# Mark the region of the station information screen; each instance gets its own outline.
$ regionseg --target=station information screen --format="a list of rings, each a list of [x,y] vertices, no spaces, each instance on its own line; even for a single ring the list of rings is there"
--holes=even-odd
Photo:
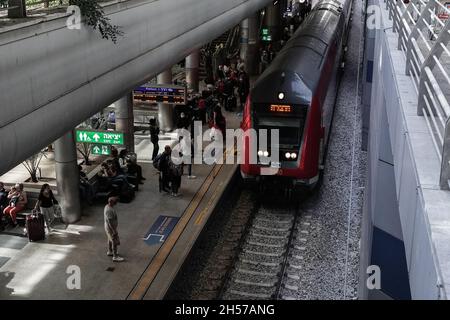
[[[133,90],[133,99],[135,103],[151,104],[159,102],[163,103],[181,105],[186,105],[186,88],[182,86],[158,85],[144,85],[139,87],[138,87]]]

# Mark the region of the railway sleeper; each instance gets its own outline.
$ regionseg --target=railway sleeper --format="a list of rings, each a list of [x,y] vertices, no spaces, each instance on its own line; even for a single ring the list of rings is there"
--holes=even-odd
[[[234,281],[234,283],[241,284],[258,287],[271,288],[275,288],[277,284],[278,280],[279,279],[271,281],[266,279],[265,280],[257,281],[256,281],[249,279],[239,278],[235,278]]]
[[[251,284],[250,284],[231,282],[230,286],[229,286],[227,291],[233,290],[237,290],[245,292],[251,292],[257,294],[263,295],[268,294],[270,298],[270,296],[276,291],[276,286],[266,287],[262,286],[258,286]]]
[[[284,250],[281,252],[276,252],[258,251],[244,248],[243,251],[246,253],[260,256],[269,257],[281,257],[285,254],[285,250]]]
[[[254,246],[259,246],[271,248],[282,248],[286,247],[286,241],[284,241],[280,243],[271,243],[255,241],[256,240],[252,239],[246,241],[246,244]]]

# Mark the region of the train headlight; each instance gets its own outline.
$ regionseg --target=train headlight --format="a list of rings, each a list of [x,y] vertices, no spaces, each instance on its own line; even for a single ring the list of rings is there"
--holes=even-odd
[[[299,4],[300,3],[302,4],[306,2],[306,0],[299,0]]]
[[[268,151],[264,151],[263,153],[264,157],[268,157],[269,156],[269,152]]]
[[[291,153],[290,155],[292,159],[296,159],[297,158],[297,154],[295,153]]]
[[[283,100],[285,96],[286,95],[282,92],[281,91],[278,95],[279,100]]]
[[[264,151],[259,150],[257,153],[259,157],[262,157],[264,153],[262,152]]]
[[[288,151],[285,155],[286,158],[289,159],[291,158],[291,155]]]

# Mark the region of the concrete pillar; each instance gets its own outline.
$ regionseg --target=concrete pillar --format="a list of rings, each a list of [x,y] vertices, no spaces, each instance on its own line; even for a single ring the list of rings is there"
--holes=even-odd
[[[174,111],[174,106],[170,104],[158,103],[158,119],[160,130],[166,132],[171,131],[175,128],[173,115]],[[157,76],[157,84],[172,84],[172,70],[168,69]]]
[[[272,37],[272,42],[274,42],[280,40],[281,36],[281,5],[279,0],[274,6],[272,2],[266,7],[265,18],[265,23],[264,25],[269,29],[269,33]]]
[[[115,111],[116,131],[123,132],[124,134],[124,143],[125,148],[129,151],[134,152],[134,145],[135,147],[134,138],[134,119],[133,106],[132,93],[130,93],[125,96],[114,103]]]
[[[241,36],[240,43],[240,57],[245,63],[247,59],[249,40],[249,20],[248,18],[243,20],[240,24],[240,38]]]
[[[77,157],[76,148],[73,131],[70,131],[55,141],[55,166],[58,194],[60,198],[60,203],[62,211],[63,220],[67,223],[74,223],[81,219],[81,208],[79,194],[79,172],[77,164]]]
[[[8,7],[10,7],[13,9],[8,9],[8,18],[25,18],[26,16],[26,9],[25,0],[8,0]]]
[[[246,71],[250,75],[256,75],[258,72],[259,54],[258,50],[259,40],[259,25],[260,13],[258,12],[246,19],[241,22],[241,44],[240,57],[244,62]]]
[[[198,50],[193,51],[187,58],[186,56],[186,80],[188,89],[191,89],[195,92],[199,92],[199,69],[200,55],[200,51]]]

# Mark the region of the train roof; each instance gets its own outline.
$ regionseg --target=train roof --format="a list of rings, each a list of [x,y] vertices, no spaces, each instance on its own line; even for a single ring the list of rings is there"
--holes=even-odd
[[[333,0],[326,0],[318,3],[310,13],[301,26],[278,54],[271,64],[258,80],[255,84],[253,96],[257,99],[260,94],[263,101],[265,96],[275,89],[278,92],[285,89],[287,93],[293,88],[283,88],[282,83],[288,79],[282,79],[283,73],[285,78],[287,74],[294,73],[298,77],[290,76],[296,83],[304,88],[308,88],[310,92],[315,92],[319,80],[323,62],[329,46],[335,38],[335,33],[340,20],[342,8],[340,2]],[[301,95],[304,101],[309,94],[306,93]]]

